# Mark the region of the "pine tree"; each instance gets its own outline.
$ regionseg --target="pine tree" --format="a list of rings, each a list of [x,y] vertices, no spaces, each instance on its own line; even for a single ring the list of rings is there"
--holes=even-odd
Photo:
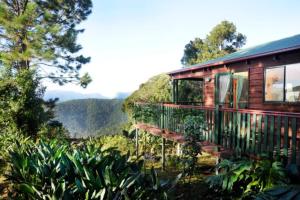
[[[84,88],[92,80],[86,73],[81,80],[79,72],[82,66],[90,61],[90,57],[85,57],[78,53],[82,47],[76,42],[78,34],[84,31],[75,27],[88,17],[91,12],[92,4],[91,0],[4,0],[0,0],[0,59],[3,67],[9,68],[13,71],[18,71],[22,69],[35,69],[38,78],[49,78],[55,82],[62,84],[70,82],[79,82]]]
[[[31,135],[36,136],[39,130],[53,118],[53,110],[55,101],[51,100],[46,102],[42,99],[45,89],[41,84],[41,80],[47,78],[61,85],[70,82],[75,82],[84,87],[92,80],[87,73],[80,77],[80,70],[82,66],[90,61],[90,58],[79,54],[81,47],[77,42],[77,36],[84,31],[76,28],[91,12],[92,4],[91,0],[0,0],[0,127],[0,131],[19,131],[27,135]]]

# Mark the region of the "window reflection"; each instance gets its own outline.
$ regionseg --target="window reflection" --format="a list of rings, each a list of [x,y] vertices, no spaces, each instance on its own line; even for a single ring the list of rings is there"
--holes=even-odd
[[[286,101],[291,102],[293,102],[300,101],[300,77],[299,79],[300,71],[300,63],[296,63],[298,64],[287,65],[286,68],[286,88],[285,86],[286,94]]]
[[[266,69],[265,80],[265,100],[268,101],[283,101],[284,93],[283,89],[284,87],[284,67],[278,67],[276,68],[272,68]]]

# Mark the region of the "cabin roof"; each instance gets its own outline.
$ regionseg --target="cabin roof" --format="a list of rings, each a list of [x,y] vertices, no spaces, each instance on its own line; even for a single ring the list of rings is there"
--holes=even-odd
[[[240,50],[236,52],[214,59],[204,62],[189,66],[188,67],[173,71],[167,74],[171,75],[174,75],[183,72],[193,71],[202,68],[215,66],[219,65],[232,63],[250,59],[280,53],[298,49],[300,49],[300,34],[278,40],[266,43],[252,47]]]

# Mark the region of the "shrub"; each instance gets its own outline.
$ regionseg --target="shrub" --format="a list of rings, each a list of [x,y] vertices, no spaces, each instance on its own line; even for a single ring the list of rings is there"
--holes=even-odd
[[[69,134],[68,130],[64,128],[62,123],[58,121],[54,120],[52,120],[47,123],[46,123],[41,127],[39,132],[38,133],[38,138],[49,139],[66,140],[68,139],[70,134]]]
[[[103,149],[108,149],[113,147],[115,148],[123,154],[127,154],[129,150],[129,152],[133,152],[135,151],[135,147],[134,142],[130,139],[122,135],[108,135],[106,136],[102,136],[98,138],[89,140],[89,143],[98,146],[100,149],[100,147]]]
[[[221,192],[230,192],[236,196],[241,195],[242,197],[253,196],[261,192],[271,188],[277,185],[283,185],[287,183],[287,179],[285,170],[280,162],[269,160],[262,160],[258,161],[244,160],[234,161],[224,160],[217,166],[221,172],[219,175],[212,176],[207,179],[207,181],[212,189],[213,188]]]

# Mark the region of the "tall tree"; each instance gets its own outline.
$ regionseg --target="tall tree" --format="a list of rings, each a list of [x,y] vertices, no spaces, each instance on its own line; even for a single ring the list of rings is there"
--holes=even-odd
[[[226,54],[235,52],[245,44],[246,40],[246,36],[238,32],[236,26],[231,22],[227,21],[223,21],[213,28],[211,32],[207,35],[205,39],[196,38],[192,41],[191,41],[186,45],[184,50],[184,54],[180,62],[185,66],[191,65],[209,60],[215,58],[226,55]]]
[[[92,4],[91,0],[0,0],[0,104],[0,123],[1,129],[16,131],[20,131],[28,135],[36,135],[42,126],[48,122],[53,116],[54,101],[44,102],[43,97],[45,89],[41,84],[41,79],[47,78],[59,84],[63,84],[71,82],[75,82],[84,87],[91,81],[90,77],[87,73],[80,77],[80,70],[82,66],[90,61],[90,57],[85,57],[79,53],[81,47],[77,42],[77,36],[84,31],[75,27],[80,23],[91,13]]]
[[[0,0],[0,59],[3,66],[9,68],[13,71],[18,71],[24,69],[35,69],[37,77],[42,78],[49,78],[60,84],[71,82],[79,82],[84,88],[91,81],[87,73],[80,78],[79,71],[82,66],[90,61],[90,57],[85,57],[78,53],[82,47],[76,42],[78,34],[83,32],[83,29],[77,29],[76,26],[81,22],[86,19],[91,12],[92,3],[91,0],[4,0]]]

